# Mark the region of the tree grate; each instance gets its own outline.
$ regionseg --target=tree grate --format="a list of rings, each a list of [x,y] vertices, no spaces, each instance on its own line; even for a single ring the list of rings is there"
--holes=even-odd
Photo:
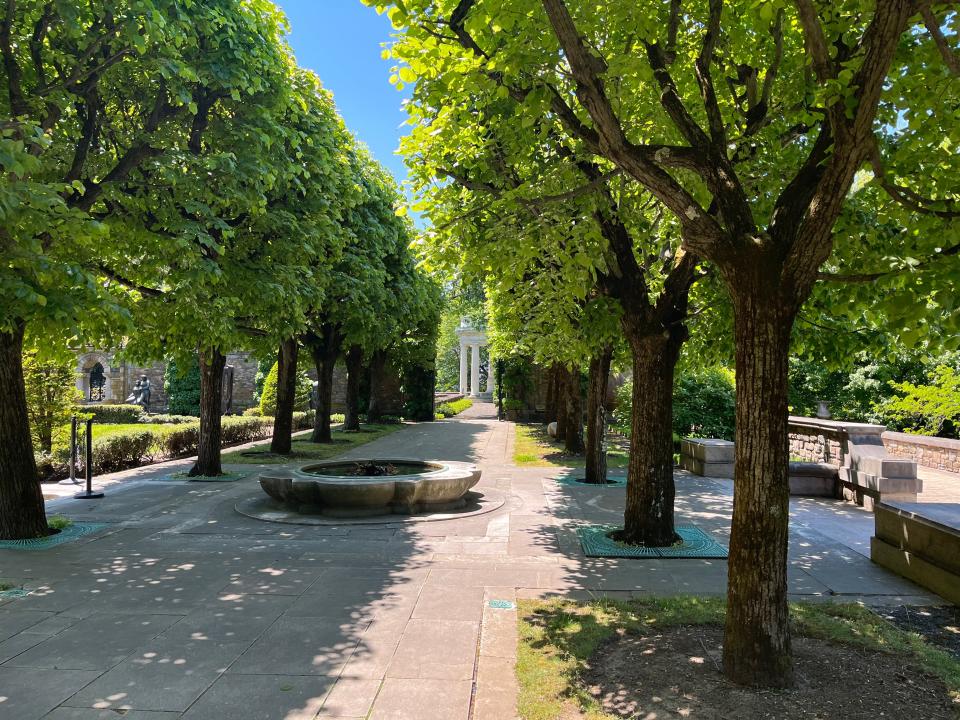
[[[33,591],[22,588],[13,588],[6,590],[0,591],[0,600],[16,599],[28,596]]]
[[[701,558],[724,559],[729,555],[727,549],[714,540],[711,536],[695,525],[678,525],[674,528],[683,541],[671,547],[652,548],[628,545],[613,540],[608,535],[619,527],[614,525],[591,525],[579,527],[577,531],[584,554],[589,557],[626,558]]]
[[[587,488],[624,488],[626,485],[626,477],[609,474],[607,475],[608,482],[602,485],[596,484],[586,483],[583,477],[575,474],[566,474],[553,478],[557,483],[564,486],[573,486]]]
[[[211,477],[199,476],[191,477],[185,472],[177,472],[148,478],[149,481],[158,482],[208,482],[212,483],[221,482],[233,482],[241,480],[252,474],[248,472],[226,472],[219,476]]]
[[[92,534],[106,527],[106,523],[82,522],[75,522],[63,529],[58,533],[42,538],[15,540],[0,540],[0,549],[17,550],[42,550],[77,540],[82,537]]]

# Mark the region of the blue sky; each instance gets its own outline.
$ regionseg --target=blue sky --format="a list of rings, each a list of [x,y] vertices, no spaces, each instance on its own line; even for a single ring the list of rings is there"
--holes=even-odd
[[[397,92],[388,81],[392,61],[381,59],[382,43],[389,40],[392,28],[386,14],[380,15],[357,0],[274,0],[287,15],[291,29],[289,41],[301,66],[314,70],[333,93],[338,107],[348,127],[356,137],[368,145],[375,157],[401,181],[407,176],[401,157],[395,155],[400,136],[410,127],[401,125],[407,117],[400,107],[405,93]]]

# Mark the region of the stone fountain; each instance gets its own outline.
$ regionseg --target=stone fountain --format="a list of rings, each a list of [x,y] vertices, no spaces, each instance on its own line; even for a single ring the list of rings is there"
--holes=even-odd
[[[474,464],[451,461],[430,461],[397,458],[389,459],[338,460],[311,464],[296,470],[260,473],[259,480],[262,489],[275,501],[287,509],[303,514],[345,518],[395,514],[408,515],[457,510],[467,505],[466,494],[480,480],[481,472]]]

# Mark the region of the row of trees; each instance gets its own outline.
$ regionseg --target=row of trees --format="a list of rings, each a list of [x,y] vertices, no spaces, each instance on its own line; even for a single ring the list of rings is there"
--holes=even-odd
[[[600,5],[561,0],[368,0],[389,13],[402,35],[392,49],[401,77],[417,82],[410,111],[415,128],[404,147],[433,225],[429,249],[435,261],[487,279],[496,324],[561,365],[588,355],[602,364],[609,339],[609,319],[616,316],[633,360],[633,415],[624,540],[658,546],[674,542],[671,410],[674,369],[684,345],[731,348],[736,364],[736,470],[724,655],[724,672],[735,682],[788,687],[793,681],[786,584],[788,360],[791,344],[826,353],[850,347],[850,337],[833,337],[826,319],[898,329],[906,342],[929,340],[932,328],[958,335],[950,290],[957,266],[941,260],[957,255],[958,103],[957,15],[945,4],[908,0],[857,2],[677,0],[643,5],[619,0]],[[798,341],[793,332],[797,318],[817,330]],[[543,332],[528,333],[539,317]]]
[[[298,67],[284,40],[286,20],[267,0],[213,0],[185,5],[177,0],[116,0],[95,3],[18,0],[6,3],[0,22],[3,87],[0,156],[5,181],[0,191],[0,398],[0,538],[29,538],[48,533],[35,467],[23,381],[23,347],[126,343],[125,351],[132,359],[171,357],[183,368],[199,353],[201,440],[194,475],[219,475],[222,375],[227,351],[247,348],[264,357],[279,350],[280,374],[274,443],[278,452],[289,452],[297,349],[304,342],[325,374],[346,344],[349,357],[409,351],[424,334],[405,333],[401,316],[426,323],[436,305],[434,285],[416,269],[408,248],[414,237],[410,222],[395,213],[399,194],[393,182],[347,132],[330,96],[313,74]],[[329,439],[329,415],[318,411],[316,439]]]

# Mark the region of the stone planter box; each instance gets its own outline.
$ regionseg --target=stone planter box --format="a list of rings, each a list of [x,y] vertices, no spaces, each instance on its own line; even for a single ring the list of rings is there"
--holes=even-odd
[[[871,539],[871,559],[878,564],[940,595],[951,602],[960,604],[960,504],[940,503],[882,503],[875,505],[875,535]]]
[[[681,441],[681,453],[680,464],[682,468],[698,475],[719,478],[734,478],[734,442],[720,439],[698,438],[688,438]]]

